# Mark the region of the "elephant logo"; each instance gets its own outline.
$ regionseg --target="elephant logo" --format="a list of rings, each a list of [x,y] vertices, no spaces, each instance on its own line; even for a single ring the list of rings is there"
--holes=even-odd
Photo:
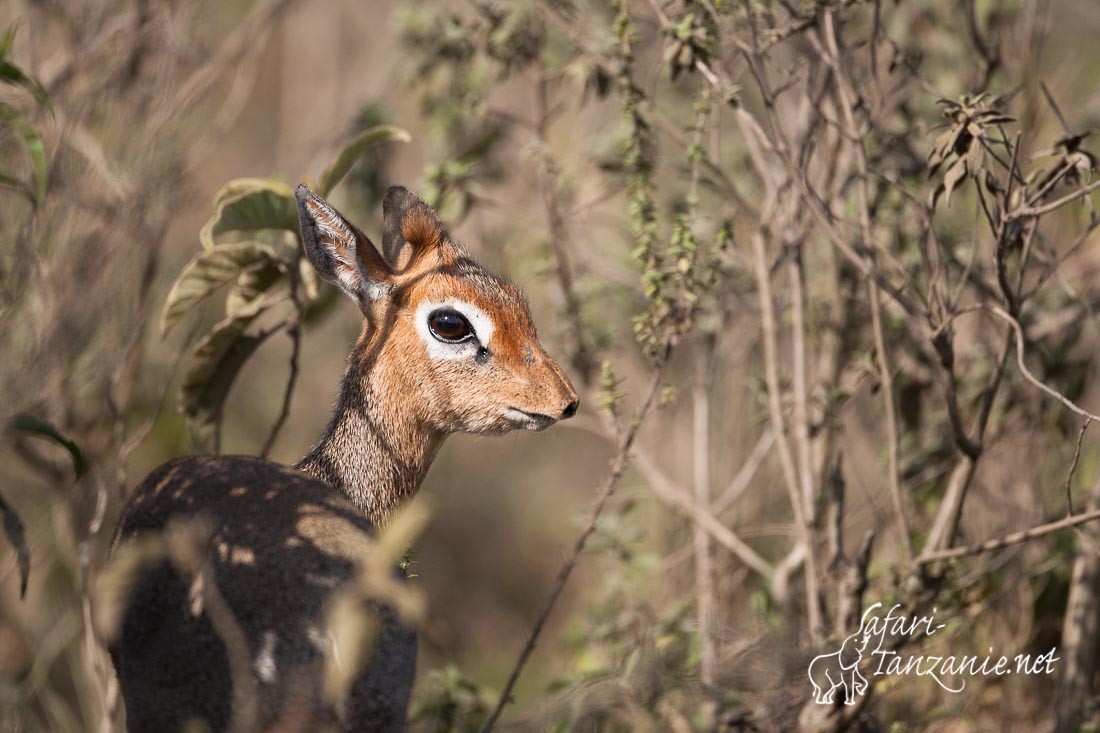
[[[868,682],[859,671],[858,667],[872,635],[862,629],[846,638],[838,651],[817,656],[811,662],[808,668],[808,675],[813,686],[815,703],[826,705],[833,705],[838,688],[844,688],[844,704],[853,706],[857,695],[862,695],[868,687]]]

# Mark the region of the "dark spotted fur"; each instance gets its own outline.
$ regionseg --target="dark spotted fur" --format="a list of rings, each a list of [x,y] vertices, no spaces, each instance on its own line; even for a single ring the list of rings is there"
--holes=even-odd
[[[304,517],[316,508],[365,534],[372,530],[370,522],[333,487],[290,468],[252,457],[204,457],[182,458],[162,466],[136,488],[117,531],[114,545],[124,544],[145,532],[163,530],[168,520],[201,514],[215,525],[209,552],[219,590],[247,637],[251,658],[258,659],[265,645],[270,645],[274,672],[267,678],[253,670],[261,710],[260,727],[264,731],[282,718],[307,721],[302,730],[315,730],[326,724],[348,731],[402,731],[415,671],[416,639],[414,631],[403,627],[383,610],[384,632],[370,660],[355,681],[343,711],[323,703],[320,693],[322,653],[316,632],[326,629],[325,608],[333,590],[353,577],[354,559],[299,530]],[[131,598],[130,608],[141,611],[126,614],[112,655],[125,699],[129,732],[171,733],[191,719],[204,722],[212,732],[226,730],[230,716],[232,685],[225,648],[205,613],[192,613],[191,581],[165,563],[146,574]]]

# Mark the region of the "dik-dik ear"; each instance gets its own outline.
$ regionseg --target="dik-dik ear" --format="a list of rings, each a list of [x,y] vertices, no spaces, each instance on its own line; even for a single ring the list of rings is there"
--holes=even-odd
[[[339,287],[363,308],[370,302],[384,297],[390,290],[393,271],[378,252],[369,238],[348,221],[333,207],[314,193],[308,186],[302,184],[297,187],[295,194],[304,249],[310,261],[320,276]]]
[[[393,186],[388,189],[383,204],[383,253],[387,262],[397,268],[400,262],[402,271],[408,271],[424,261],[424,256],[434,252],[442,259],[448,256],[460,256],[461,252],[451,239],[435,210],[410,191],[402,186]],[[410,250],[407,258],[403,255],[406,248]]]

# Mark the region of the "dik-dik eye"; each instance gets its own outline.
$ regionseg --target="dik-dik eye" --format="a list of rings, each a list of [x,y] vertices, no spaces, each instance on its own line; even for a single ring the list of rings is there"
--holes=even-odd
[[[461,314],[454,310],[448,309],[441,309],[430,313],[428,320],[429,328],[433,336],[438,340],[445,343],[461,343],[473,338],[475,334],[470,322]]]

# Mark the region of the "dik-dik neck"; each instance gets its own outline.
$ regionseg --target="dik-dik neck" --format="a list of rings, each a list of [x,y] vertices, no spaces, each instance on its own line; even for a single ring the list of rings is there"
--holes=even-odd
[[[416,493],[443,439],[442,435],[427,428],[411,411],[409,395],[395,394],[394,385],[383,383],[386,371],[363,366],[354,353],[349,362],[333,416],[322,438],[310,452],[296,464],[296,468],[337,488],[378,526],[382,526],[398,507]]]

